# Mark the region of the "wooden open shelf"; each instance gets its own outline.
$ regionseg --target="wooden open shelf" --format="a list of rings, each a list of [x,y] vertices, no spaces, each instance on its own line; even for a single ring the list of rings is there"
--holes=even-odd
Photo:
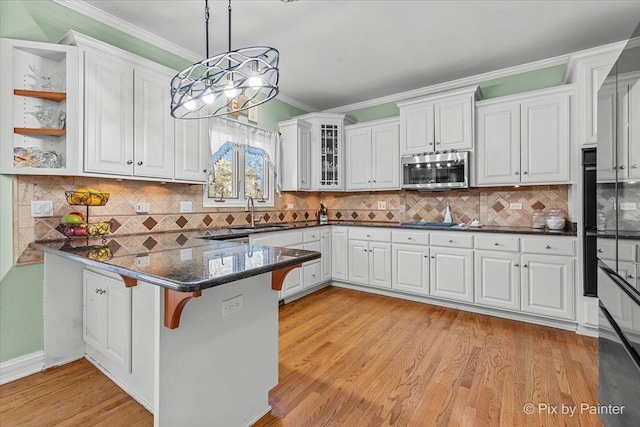
[[[30,90],[14,89],[14,95],[29,97],[31,97],[48,100],[56,102],[60,102],[66,100],[66,92],[58,92],[40,91]]]
[[[54,136],[66,136],[66,129],[56,129],[34,128],[14,128],[14,133],[19,134],[27,135],[36,134]]]

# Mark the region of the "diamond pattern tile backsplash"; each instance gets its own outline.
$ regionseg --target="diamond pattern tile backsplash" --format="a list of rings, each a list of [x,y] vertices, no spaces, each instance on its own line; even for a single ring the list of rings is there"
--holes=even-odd
[[[113,234],[132,234],[223,227],[249,224],[250,218],[242,208],[203,208],[202,203],[202,185],[177,184],[173,183],[162,184],[142,181],[124,181],[79,177],[23,176],[17,175],[13,178],[14,188],[14,261],[18,264],[42,262],[43,253],[27,248],[32,240],[64,238],[56,229],[61,216],[79,209],[66,203],[64,191],[85,187],[98,188],[110,192],[109,202],[103,207],[90,207],[91,220],[111,221]],[[276,197],[274,207],[262,208],[256,206],[257,215],[262,216],[263,222],[272,223],[318,220],[317,212],[321,201],[326,205],[330,220],[399,223],[410,221],[443,221],[447,202],[450,206],[454,222],[468,222],[477,217],[485,225],[512,225],[527,226],[531,224],[531,215],[537,207],[545,211],[553,207],[568,211],[568,185],[552,186],[489,188],[444,192],[417,192],[401,191],[342,193],[289,192]],[[31,218],[30,203],[34,200],[52,200],[54,207],[53,218]],[[135,214],[135,205],[140,202],[150,203],[151,212],[143,214]],[[193,213],[180,213],[180,201],[192,202]],[[509,210],[509,203],[522,203],[523,210]],[[144,247],[150,246],[158,239],[144,241]],[[384,209],[378,209],[379,202],[383,202]]]

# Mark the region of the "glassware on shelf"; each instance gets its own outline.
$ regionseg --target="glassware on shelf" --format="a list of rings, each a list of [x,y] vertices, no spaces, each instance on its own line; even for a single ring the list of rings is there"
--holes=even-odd
[[[600,231],[606,231],[606,218],[605,214],[601,211],[599,213],[598,211],[597,226],[597,230]]]
[[[28,115],[33,115],[39,123],[42,128],[49,129],[59,129],[60,123],[60,114],[56,109],[51,106],[39,105],[35,107],[38,111],[28,112],[24,113]]]
[[[56,72],[48,76],[39,71],[35,66],[29,65],[29,68],[33,74],[27,76],[34,80],[35,88],[44,91],[50,92],[59,90],[62,88],[64,80],[64,73]]]
[[[532,214],[532,228],[535,229],[544,229],[546,225],[546,214],[539,209],[535,209],[537,210]]]
[[[13,152],[14,161],[13,162],[14,167],[19,168],[25,167],[46,168],[60,168],[61,166],[58,155],[53,151],[44,151],[36,147],[22,148],[24,147],[14,147]]]
[[[562,213],[561,209],[554,208],[556,209],[550,209],[549,213],[546,220],[547,227],[551,230],[560,230],[564,229],[565,225],[565,219]]]

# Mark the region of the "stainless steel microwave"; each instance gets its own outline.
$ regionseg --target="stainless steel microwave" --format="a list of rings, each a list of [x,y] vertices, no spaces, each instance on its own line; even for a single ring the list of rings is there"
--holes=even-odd
[[[450,153],[407,155],[401,157],[402,183],[402,188],[406,189],[423,190],[441,190],[469,188],[470,165],[469,152],[452,152]]]

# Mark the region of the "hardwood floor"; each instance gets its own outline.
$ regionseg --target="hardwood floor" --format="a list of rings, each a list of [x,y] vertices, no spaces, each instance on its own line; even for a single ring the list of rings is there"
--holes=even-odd
[[[333,287],[329,287],[280,308],[280,384],[270,392],[271,413],[264,416],[255,426],[350,426],[579,426],[601,426],[598,416],[580,410],[580,403],[597,404],[597,340],[565,331]],[[98,425],[152,426],[152,416],[86,361],[81,361],[0,386],[0,426]],[[562,404],[569,408],[578,405],[574,416],[562,415]],[[534,413],[528,416],[523,409],[527,402],[534,404]],[[542,408],[542,404],[557,405],[558,413]]]

